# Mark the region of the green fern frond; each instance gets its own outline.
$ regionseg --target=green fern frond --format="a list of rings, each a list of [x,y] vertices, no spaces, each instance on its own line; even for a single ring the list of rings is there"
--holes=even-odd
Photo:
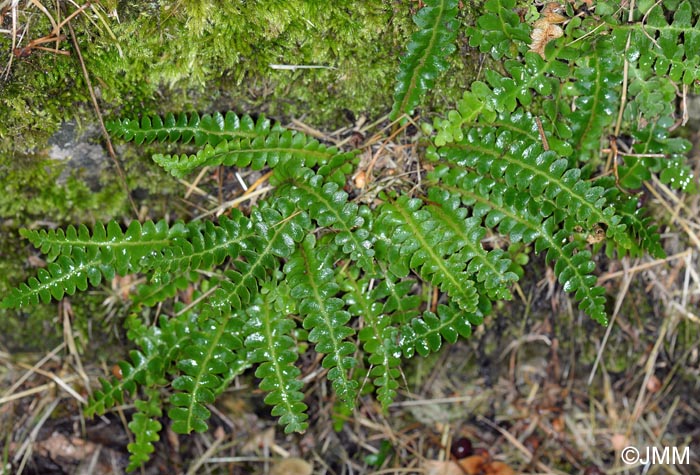
[[[423,95],[433,86],[438,75],[447,70],[448,66],[446,58],[456,50],[455,42],[459,26],[457,19],[456,20],[458,0],[426,0],[425,5],[414,17],[414,21],[419,29],[412,36],[405,55],[402,59],[394,93],[394,102],[390,116],[392,120],[404,113],[412,114],[414,108],[419,105]]]
[[[616,212],[621,218],[621,223],[625,225],[630,235],[629,243],[610,241],[606,243],[606,252],[609,257],[613,257],[613,251],[617,251],[617,257],[621,258],[629,254],[632,257],[639,257],[645,252],[658,259],[665,258],[666,254],[660,242],[660,235],[651,217],[646,215],[648,210],[639,207],[639,197],[621,192],[619,188],[610,185],[614,182],[614,177],[603,177],[596,181],[600,183],[609,182],[603,186],[608,187],[606,194],[609,201],[614,205]]]
[[[184,373],[172,382],[172,386],[177,392],[171,395],[170,402],[174,407],[167,412],[173,423],[171,428],[177,433],[186,434],[192,431],[203,432],[208,428],[206,421],[212,413],[204,406],[214,402],[216,394],[215,389],[220,386],[221,375],[227,372],[230,367],[235,366],[244,369],[244,365],[233,351],[242,347],[242,342],[238,336],[243,326],[241,320],[230,313],[222,313],[216,318],[210,314],[199,330],[193,333],[187,346],[183,347],[177,363],[177,369]]]
[[[449,230],[453,233],[456,245],[463,259],[468,262],[467,272],[474,275],[477,281],[482,285],[488,297],[494,300],[508,300],[512,298],[508,286],[517,281],[519,276],[510,271],[512,263],[503,250],[497,249],[487,252],[481,244],[487,233],[486,229],[481,226],[481,219],[474,217],[467,217],[468,209],[459,206],[459,200],[451,200],[449,192],[436,188],[431,188],[428,195],[430,200],[441,206],[429,206],[432,213],[446,223]]]
[[[563,216],[555,216],[555,205],[550,205],[548,211],[546,204],[533,198],[529,193],[520,191],[473,172],[457,169],[452,169],[443,165],[431,173],[431,177],[440,179],[440,187],[459,197],[463,205],[472,208],[472,216],[483,219],[487,227],[494,228],[514,242],[535,243],[535,253],[547,250],[546,261],[555,260],[555,273],[566,292],[574,292],[580,308],[593,318],[603,324],[607,323],[605,308],[604,289],[595,286],[596,278],[591,273],[595,267],[589,252],[580,250],[581,244],[575,241],[568,242],[573,230],[557,229]],[[569,220],[568,226],[573,228],[575,221]],[[615,222],[620,221],[617,215]]]
[[[160,395],[157,389],[146,389],[147,399],[136,400],[134,404],[137,412],[133,414],[132,419],[128,425],[129,428],[134,435],[134,441],[127,445],[127,449],[130,454],[129,463],[126,470],[131,471],[135,470],[148,460],[155,449],[153,443],[159,441],[159,433],[162,429],[162,425],[158,420],[162,415]]]
[[[234,139],[222,141],[215,146],[207,144],[194,155],[168,155],[154,154],[153,159],[157,164],[176,177],[183,177],[197,168],[205,166],[225,166],[248,167],[257,170],[267,167],[273,168],[280,162],[284,163],[294,158],[299,159],[308,166],[325,163],[340,152],[336,148],[326,146],[302,133],[288,130],[282,131],[277,130],[262,132],[253,138]]]
[[[170,227],[166,222],[162,220],[155,224],[151,221],[146,221],[143,225],[133,219],[124,233],[117,222],[111,220],[106,227],[101,222],[97,222],[91,235],[86,225],[81,225],[77,228],[71,225],[64,229],[35,231],[24,229],[20,230],[20,235],[27,239],[51,261],[60,255],[71,257],[75,248],[85,252],[90,248],[107,249],[117,262],[117,267],[123,269],[127,267],[139,268],[139,260],[148,253],[168,245],[173,237],[184,234],[185,230],[182,223],[177,223]]]
[[[693,12],[693,7],[690,1],[684,0],[676,7],[669,11],[664,4],[648,4],[645,10],[639,12],[647,17],[644,24],[624,25],[615,31],[621,43],[627,34],[631,34],[627,56],[632,59],[646,79],[654,75],[660,78],[667,77],[672,83],[689,85],[700,78],[700,30],[699,32],[700,20]]]
[[[299,211],[290,200],[280,199],[273,204],[277,209],[269,205],[256,208],[251,215],[251,221],[254,232],[245,242],[245,247],[240,253],[245,260],[234,260],[234,269],[225,272],[227,280],[221,281],[220,288],[212,296],[209,307],[217,309],[226,308],[242,309],[244,305],[250,303],[252,296],[258,293],[259,287],[268,277],[268,273],[279,266],[279,258],[285,258],[291,255],[297,244],[311,228],[311,222],[307,213]]]
[[[389,314],[392,318],[392,323],[401,325],[407,323],[413,318],[420,314],[420,307],[422,303],[421,297],[412,293],[411,290],[416,284],[415,279],[408,279],[397,281],[396,277],[384,267],[380,265],[380,272],[378,275],[378,282],[372,293],[372,299],[383,302],[382,313]]]
[[[386,240],[388,247],[387,258],[391,272],[400,277],[408,275],[409,269],[415,271],[424,279],[444,291],[467,312],[473,312],[476,308],[478,298],[476,289],[470,273],[466,271],[468,257],[459,253],[458,244],[448,226],[429,208],[423,206],[423,202],[418,199],[412,199],[405,195],[400,197],[394,202],[388,202],[383,205],[377,218],[376,231],[381,239]]]
[[[574,217],[585,226],[590,227],[597,223],[606,223],[611,235],[620,231],[618,224],[619,218],[614,215],[614,209],[610,206],[605,206],[604,189],[581,179],[581,170],[574,168],[570,168],[566,159],[559,158],[553,151],[544,151],[539,144],[515,139],[509,130],[486,127],[469,129],[460,143],[450,144],[438,150],[439,154],[447,160],[460,166],[471,168],[481,175],[490,175],[493,179],[502,180],[511,189],[526,191],[535,199],[546,198],[556,202],[557,208],[565,210],[567,214]]]
[[[156,326],[148,328],[136,317],[131,316],[128,323],[131,327],[130,338],[139,346],[139,350],[133,350],[129,352],[131,363],[124,361],[117,363],[119,375],[110,381],[101,378],[102,390],[95,391],[85,410],[86,416],[90,417],[96,414],[103,414],[117,403],[124,404],[126,397],[135,393],[137,386],[149,387],[161,382],[167,366],[169,362],[164,359],[166,349],[161,328]]]
[[[161,141],[188,143],[194,140],[194,145],[198,147],[208,144],[215,146],[222,141],[238,139],[252,139],[279,130],[279,125],[272,126],[269,120],[262,116],[256,121],[247,115],[241,117],[230,111],[224,117],[221,113],[208,114],[201,116],[195,112],[191,114],[181,113],[176,117],[171,112],[163,118],[157,115],[143,117],[139,120],[121,119],[106,122],[105,126],[112,136],[129,141],[134,141],[139,144],[152,142],[156,140]]]
[[[344,292],[344,299],[351,315],[362,318],[362,327],[358,333],[358,338],[367,356],[367,360],[370,365],[369,374],[376,389],[378,399],[385,411],[396,397],[400,374],[399,370],[401,349],[398,343],[399,328],[392,325],[392,316],[383,312],[383,305],[378,301],[376,293],[369,290],[369,279],[358,279],[357,272],[350,271],[344,273],[339,279],[339,284]]]
[[[273,406],[272,415],[279,418],[278,423],[285,426],[285,433],[302,432],[308,427],[307,405],[303,403],[304,394],[300,391],[304,384],[298,379],[301,372],[294,364],[298,357],[296,342],[290,335],[296,327],[295,321],[281,311],[284,305],[275,306],[272,300],[278,297],[274,289],[270,290],[264,299],[259,298],[254,305],[247,308],[247,321],[244,331],[247,335],[245,344],[248,354],[247,358],[250,362],[259,364],[255,373],[256,377],[261,378],[260,388],[269,393],[264,400],[266,404]]]
[[[503,76],[494,71],[489,71],[484,75],[487,82],[473,81],[470,91],[465,91],[455,110],[449,111],[444,118],[435,118],[434,125],[437,133],[433,142],[439,146],[463,139],[463,127],[475,125],[479,121],[490,123],[496,121],[500,112],[502,120],[512,113],[514,118],[516,110],[521,106],[526,106],[531,104],[536,94],[549,95],[559,91],[561,84],[571,73],[570,66],[557,58],[564,48],[559,46],[551,57],[543,59],[536,53],[530,52],[525,54],[523,61],[506,61],[504,65],[509,75]],[[552,110],[544,103],[544,111],[555,116],[552,122],[556,123],[559,110]],[[555,150],[564,155],[569,155],[554,142]],[[565,142],[567,137],[565,133],[556,134]],[[531,118],[531,126],[536,124]],[[511,123],[517,123],[513,118]]]
[[[669,137],[669,129],[675,121],[670,117],[665,117],[652,121],[632,131],[631,135],[634,140],[632,149],[637,156],[627,156],[623,158],[624,165],[619,167],[619,177],[621,186],[631,189],[641,188],[643,182],[650,179],[652,173],[658,174],[661,181],[675,189],[691,192],[695,191],[696,187],[693,172],[685,159],[685,155],[690,151],[692,145],[689,141],[679,137]]]
[[[308,339],[315,344],[316,351],[326,355],[322,362],[323,367],[329,370],[327,377],[332,383],[333,388],[343,403],[351,408],[357,394],[359,383],[350,377],[350,372],[357,362],[353,355],[357,347],[347,339],[356,332],[347,325],[351,315],[343,309],[345,303],[335,296],[339,293],[339,287],[334,281],[334,272],[330,261],[331,253],[327,252],[322,254],[316,247],[316,240],[313,234],[308,234],[301,245],[285,264],[284,269],[288,284],[291,288],[291,296],[299,301],[299,313],[304,318],[303,327],[310,331]]]
[[[113,266],[103,263],[104,259],[97,248],[91,247],[85,252],[78,249],[73,249],[73,257],[60,256],[56,261],[48,263],[45,269],[39,269],[36,277],[31,277],[24,283],[13,289],[0,303],[0,308],[17,308],[29,305],[37,305],[40,301],[47,304],[51,299],[60,300],[65,294],[73,295],[77,289],[83,291],[87,289],[88,283],[93,286],[98,286],[104,277],[108,282],[115,277]]]
[[[185,289],[190,285],[199,280],[199,275],[195,272],[182,272],[173,274],[165,273],[159,274],[158,278],[151,281],[151,282],[138,285],[135,292],[130,295],[132,303],[136,306],[142,306],[151,307],[158,303],[166,300],[175,296],[177,292]]]
[[[342,190],[336,182],[326,182],[326,178],[315,173],[309,168],[302,167],[297,163],[291,162],[286,166],[277,170],[276,182],[283,184],[279,190],[280,195],[293,197],[298,207],[306,210],[319,227],[328,228],[334,233],[334,241],[341,250],[365,270],[372,270],[374,255],[373,244],[370,232],[372,216],[371,210],[366,206],[359,206],[348,201],[348,194]]]
[[[578,154],[580,160],[585,161],[600,153],[601,140],[607,137],[605,131],[614,121],[616,112],[619,108],[620,93],[623,76],[622,56],[612,49],[608,42],[599,42],[595,53],[581,58],[577,60],[572,79],[566,90],[568,95],[574,98],[572,110],[560,110],[568,122],[573,134],[570,140]]]

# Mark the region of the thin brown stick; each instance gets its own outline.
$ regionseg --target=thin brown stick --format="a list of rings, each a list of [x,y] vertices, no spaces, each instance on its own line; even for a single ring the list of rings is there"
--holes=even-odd
[[[550,149],[546,135],[541,121],[539,117],[535,117],[534,119],[535,119],[543,146],[543,147],[545,151],[549,151]]]
[[[104,124],[100,108],[96,98],[88,72],[84,62],[78,42],[71,23],[69,21],[67,25],[70,31],[72,41],[85,79],[101,130],[103,137],[106,142],[108,152],[114,163],[121,183],[128,198],[135,216],[138,216],[138,209],[129,191],[124,171],[117,157],[111,142],[111,140]]]

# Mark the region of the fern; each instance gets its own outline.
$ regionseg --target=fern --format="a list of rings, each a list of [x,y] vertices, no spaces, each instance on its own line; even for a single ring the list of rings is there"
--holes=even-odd
[[[323,367],[329,370],[327,377],[333,384],[335,391],[344,403],[351,406],[357,394],[358,383],[350,377],[350,372],[357,363],[352,355],[356,350],[355,344],[347,340],[355,331],[347,325],[351,315],[343,309],[344,302],[335,296],[340,289],[333,279],[333,270],[328,259],[332,253],[325,253],[326,259],[320,257],[321,253],[316,248],[316,241],[311,233],[304,240],[301,246],[285,265],[284,270],[288,282],[291,288],[291,296],[299,301],[299,312],[303,317],[303,327],[310,331],[308,339],[314,343],[317,351],[327,355],[322,362]]]
[[[248,114],[241,117],[232,112],[228,112],[225,116],[219,113],[200,116],[196,113],[189,114],[181,113],[177,117],[171,113],[162,118],[158,116],[144,116],[140,121],[126,119],[106,122],[106,128],[114,136],[129,141],[134,141],[138,144],[151,143],[156,140],[160,142],[180,142],[186,144],[194,141],[195,146],[200,147],[206,144],[214,146],[223,141],[238,139],[252,139],[280,128],[271,126],[271,122],[262,116],[255,122]]]
[[[304,384],[296,378],[302,373],[294,364],[298,357],[295,343],[290,334],[296,326],[294,320],[288,318],[283,312],[285,306],[284,302],[277,302],[284,297],[273,289],[264,297],[248,308],[247,315],[245,347],[248,351],[248,361],[259,364],[255,376],[261,378],[260,389],[270,392],[264,401],[273,407],[272,415],[279,417],[279,423],[285,426],[285,433],[304,431],[308,427],[306,410],[307,406],[303,402],[304,395],[300,390]]]
[[[168,416],[173,422],[172,427],[175,432],[185,434],[192,431],[203,432],[208,428],[206,421],[212,413],[204,406],[214,402],[216,395],[215,389],[220,387],[221,377],[232,367],[245,368],[233,351],[242,347],[242,343],[238,335],[242,326],[241,321],[229,312],[215,316],[210,313],[207,319],[198,330],[194,332],[178,357],[177,369],[183,373],[172,382],[172,388],[178,391],[171,395],[170,402],[173,406],[168,412]]]
[[[421,318],[414,319],[410,325],[402,326],[401,347],[406,356],[410,357],[417,353],[422,356],[426,356],[432,352],[436,352],[441,348],[443,339],[451,343],[455,343],[459,336],[470,337],[472,324],[482,324],[482,319],[479,313],[470,314],[466,315],[458,309],[443,305],[438,305],[438,315],[432,312],[426,311]]]
[[[471,46],[478,47],[481,52],[488,53],[495,59],[499,59],[504,56],[512,58],[526,50],[526,43],[530,41],[528,27],[520,21],[518,15],[514,12],[516,1],[512,0],[487,0],[484,5],[484,13],[477,21],[477,25],[468,29],[469,41]]]
[[[459,25],[456,19],[458,0],[427,0],[425,5],[413,19],[419,29],[412,36],[405,55],[402,59],[394,95],[394,102],[390,116],[393,120],[402,114],[411,114],[413,110],[420,102],[423,95],[433,86],[438,75],[447,70],[448,66],[446,59],[456,48],[454,44]]]
[[[399,327],[392,325],[392,316],[383,312],[383,305],[378,302],[376,288],[369,292],[369,284],[367,279],[359,280],[356,272],[347,272],[339,278],[341,290],[345,292],[344,299],[350,314],[362,318],[363,326],[358,333],[358,339],[363,344],[362,348],[367,353],[367,360],[371,367],[369,374],[375,384],[378,399],[384,408],[388,407],[395,398],[397,394],[400,360],[398,356],[401,350],[398,343]]]
[[[141,398],[129,426],[136,436],[130,447],[130,470],[147,460],[158,439],[164,406],[175,433],[207,430],[210,407],[236,376],[253,365],[271,410],[288,433],[304,431],[310,423],[298,361],[306,350],[322,354],[322,366],[345,415],[352,413],[362,385],[372,386],[385,410],[398,396],[404,359],[426,355],[471,334],[499,301],[512,299],[512,286],[522,278],[529,252],[544,254],[563,290],[572,294],[580,310],[602,324],[607,324],[605,289],[596,285],[596,253],[604,247],[609,259],[649,254],[660,259],[665,255],[654,217],[639,206],[640,190],[654,176],[677,189],[694,190],[694,178],[685,158],[691,144],[670,133],[677,123],[670,104],[679,88],[696,84],[700,51],[697,14],[689,1],[655,4],[644,2],[630,17],[604,1],[597,5],[598,15],[570,19],[562,37],[545,44],[541,55],[530,50],[530,28],[513,11],[515,0],[487,0],[482,17],[466,29],[471,45],[503,64],[486,68],[451,110],[422,125],[425,167],[409,189],[400,186],[357,198],[347,183],[357,164],[358,151],[341,150],[271,122],[233,114],[174,114],[112,121],[106,126],[114,136],[140,143],[167,142],[195,145],[191,154],[153,155],[153,159],[173,176],[182,177],[206,165],[270,170],[270,192],[245,213],[235,209],[214,221],[102,223],[49,231],[22,231],[22,235],[47,256],[48,266],[4,297],[0,307],[13,308],[59,299],[118,275],[141,274],[149,278],[133,295],[127,335],[135,345],[127,361],[118,363],[119,374],[94,393],[86,414],[100,414],[130,398]],[[461,25],[457,0],[431,0],[415,17],[417,28],[399,68],[391,118],[411,113],[447,66]],[[195,295],[187,307],[175,297],[184,288]],[[153,305],[166,311],[154,322],[148,322]]]
[[[146,391],[149,400],[139,400],[134,403],[137,410],[128,426],[135,436],[135,440],[126,446],[131,455],[127,471],[135,470],[150,458],[150,456],[155,450],[153,443],[159,441],[159,433],[162,429],[162,425],[158,420],[162,415],[160,395],[157,389],[150,389]]]

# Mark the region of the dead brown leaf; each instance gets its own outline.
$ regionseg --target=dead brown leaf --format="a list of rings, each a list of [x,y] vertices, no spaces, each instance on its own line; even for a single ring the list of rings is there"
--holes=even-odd
[[[534,51],[544,58],[545,56],[544,51],[547,44],[552,41],[563,36],[563,30],[558,24],[566,22],[568,18],[561,14],[564,10],[563,6],[557,3],[552,2],[545,5],[541,13],[543,17],[536,21],[533,26],[533,30],[531,34],[531,40],[530,51]]]

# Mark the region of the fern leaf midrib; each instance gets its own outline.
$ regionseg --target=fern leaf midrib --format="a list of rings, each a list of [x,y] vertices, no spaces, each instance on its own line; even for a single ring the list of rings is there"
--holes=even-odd
[[[177,131],[182,136],[183,132],[191,132],[194,134],[201,131],[207,135],[222,137],[226,140],[234,140],[237,138],[246,138],[253,139],[259,136],[261,132],[253,130],[251,131],[237,130],[233,131],[219,130],[202,129],[200,125],[194,126],[167,126],[163,125],[162,127],[152,127],[146,131],[139,128],[138,132],[148,132],[167,131],[169,136],[172,131]]]
[[[539,134],[531,131],[520,128],[514,123],[497,119],[496,121],[485,124],[474,124],[472,127],[478,128],[483,127],[495,127],[501,130],[506,130],[514,132],[521,135],[529,140],[533,143],[535,143],[542,140]]]
[[[54,235],[52,240],[48,236],[41,241],[56,246],[68,246],[86,248],[94,247],[99,249],[104,248],[116,249],[148,246],[152,246],[157,249],[171,245],[173,241],[169,238],[153,240],[137,240],[133,241],[112,239],[103,241],[90,240],[86,241],[82,240],[72,240],[62,239],[58,236]]]
[[[178,269],[181,267],[175,264],[183,262],[188,263],[193,261],[195,257],[200,257],[213,254],[220,250],[225,250],[233,244],[243,245],[246,239],[250,237],[250,235],[246,233],[242,233],[236,236],[219,243],[211,247],[206,247],[199,251],[183,253],[181,256],[168,256],[161,265],[157,263],[152,267],[157,268]],[[239,256],[237,256],[227,253],[231,259]],[[185,267],[189,268],[189,264]]]
[[[272,154],[282,154],[303,155],[319,159],[329,159],[341,152],[335,151],[331,152],[321,149],[316,150],[303,147],[298,148],[290,147],[273,147],[256,148],[227,149],[215,152],[206,159],[218,163],[214,158],[218,159],[223,157],[222,161],[228,156],[247,154],[261,154],[265,153]]]

